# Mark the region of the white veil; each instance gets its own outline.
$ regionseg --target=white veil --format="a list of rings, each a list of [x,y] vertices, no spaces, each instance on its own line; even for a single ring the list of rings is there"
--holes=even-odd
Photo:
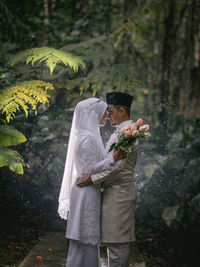
[[[100,149],[100,153],[105,157],[106,155],[99,129],[99,124],[104,114],[107,107],[107,104],[101,100],[97,98],[89,98],[89,99],[81,101],[76,105],[73,117],[71,129],[65,166],[63,178],[60,192],[59,197],[59,201],[58,212],[61,218],[67,220],[67,217],[69,209],[69,204],[71,189],[77,177],[77,171],[75,163],[75,153],[76,143],[79,136],[83,131],[87,134],[91,134],[96,140],[99,145]]]

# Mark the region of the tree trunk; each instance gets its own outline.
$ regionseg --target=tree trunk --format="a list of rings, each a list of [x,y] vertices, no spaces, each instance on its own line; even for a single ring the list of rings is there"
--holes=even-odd
[[[190,30],[190,34],[189,38],[190,42],[190,65],[189,63],[190,69],[190,84],[191,88],[188,88],[190,93],[189,94],[189,99],[190,115],[195,116],[200,116],[199,102],[200,96],[200,69],[199,60],[200,62],[199,53],[199,40],[200,36],[199,29],[199,14],[198,7],[199,7],[196,0],[191,0],[191,14],[190,19],[191,17]]]
[[[47,46],[48,44],[48,34],[49,28],[48,30],[49,24],[49,11],[48,0],[44,0],[44,12],[45,16],[44,21],[44,29],[43,42],[43,46]]]
[[[200,3],[196,0],[188,0],[188,10],[186,27],[186,31],[185,35],[187,36],[186,40],[184,61],[182,75],[182,80],[180,96],[180,111],[187,117],[195,116],[196,117],[200,117],[200,108],[199,104],[200,94],[200,55],[199,57],[200,49],[200,37],[199,26],[200,22],[199,17],[199,11]]]
[[[163,41],[162,56],[161,68],[162,74],[159,88],[160,90],[160,106],[158,112],[158,116],[162,129],[166,131],[167,129],[168,112],[169,102],[170,85],[171,71],[174,52],[175,38],[175,18],[176,0],[170,0],[169,6],[169,10],[167,16],[165,20],[164,39]]]
[[[171,99],[170,104],[173,108],[173,110],[178,112],[184,109],[184,96],[183,89],[185,86],[185,76],[186,78],[185,72],[188,59],[187,42],[184,42],[184,38],[180,41],[185,44],[183,47],[183,55],[180,59],[180,64],[176,64],[173,69],[174,72],[176,77],[176,82],[174,86],[173,90],[171,93]],[[186,18],[188,9],[188,4],[189,0],[185,0],[185,2],[181,9],[179,13],[179,18],[177,23],[176,24],[176,28],[175,32],[176,36],[177,36],[179,29]],[[186,31],[184,36],[188,36],[187,31]]]

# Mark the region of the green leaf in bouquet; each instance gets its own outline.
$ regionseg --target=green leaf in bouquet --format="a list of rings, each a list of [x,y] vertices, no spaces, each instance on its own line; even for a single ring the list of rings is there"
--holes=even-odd
[[[140,138],[146,138],[150,137],[150,133],[148,132],[142,132],[144,133],[140,133]]]
[[[110,148],[108,152],[111,152],[114,148],[115,150],[115,145],[117,144],[113,143]]]

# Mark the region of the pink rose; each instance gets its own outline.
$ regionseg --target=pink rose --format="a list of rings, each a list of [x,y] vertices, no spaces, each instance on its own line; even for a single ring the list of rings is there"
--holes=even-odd
[[[131,124],[127,126],[126,129],[131,130],[132,130],[132,125]]]
[[[132,135],[132,131],[131,130],[127,130],[125,134],[125,137],[128,138]]]
[[[132,136],[133,131],[137,129],[136,123],[132,123],[134,124],[131,124],[126,127],[127,131],[130,131]]]
[[[121,134],[123,134],[126,138],[127,136],[126,137],[127,132],[128,132],[132,131],[126,127],[125,127],[120,130]],[[129,135],[129,134],[128,133],[128,135]]]
[[[134,130],[132,133],[132,136],[135,137],[139,136],[139,131],[138,130]]]
[[[146,124],[144,125],[139,128],[140,133],[141,132],[147,132],[149,129],[150,128],[148,124]]]
[[[136,130],[137,128],[136,122],[135,124],[134,122],[131,126],[132,131]]]
[[[136,125],[140,127],[143,123],[143,118],[142,120],[141,118],[137,120]]]

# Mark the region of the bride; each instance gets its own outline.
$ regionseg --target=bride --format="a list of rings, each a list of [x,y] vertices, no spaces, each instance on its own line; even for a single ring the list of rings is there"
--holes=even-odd
[[[86,100],[80,101],[75,108],[71,128],[64,174],[60,191],[58,212],[61,218],[67,220],[67,224],[66,237],[70,240],[66,267],[86,267],[90,266],[94,267],[98,267],[99,262],[98,251],[98,246],[100,242],[100,212],[101,190],[100,185],[90,185],[86,187],[76,187],[75,182],[77,177],[84,173],[91,174],[97,173],[107,169],[114,164],[115,161],[120,159],[125,156],[123,152],[119,151],[114,151],[112,156],[108,157],[103,145],[103,143],[100,135],[99,126],[103,126],[105,124],[107,104],[98,98],[90,98]]]

